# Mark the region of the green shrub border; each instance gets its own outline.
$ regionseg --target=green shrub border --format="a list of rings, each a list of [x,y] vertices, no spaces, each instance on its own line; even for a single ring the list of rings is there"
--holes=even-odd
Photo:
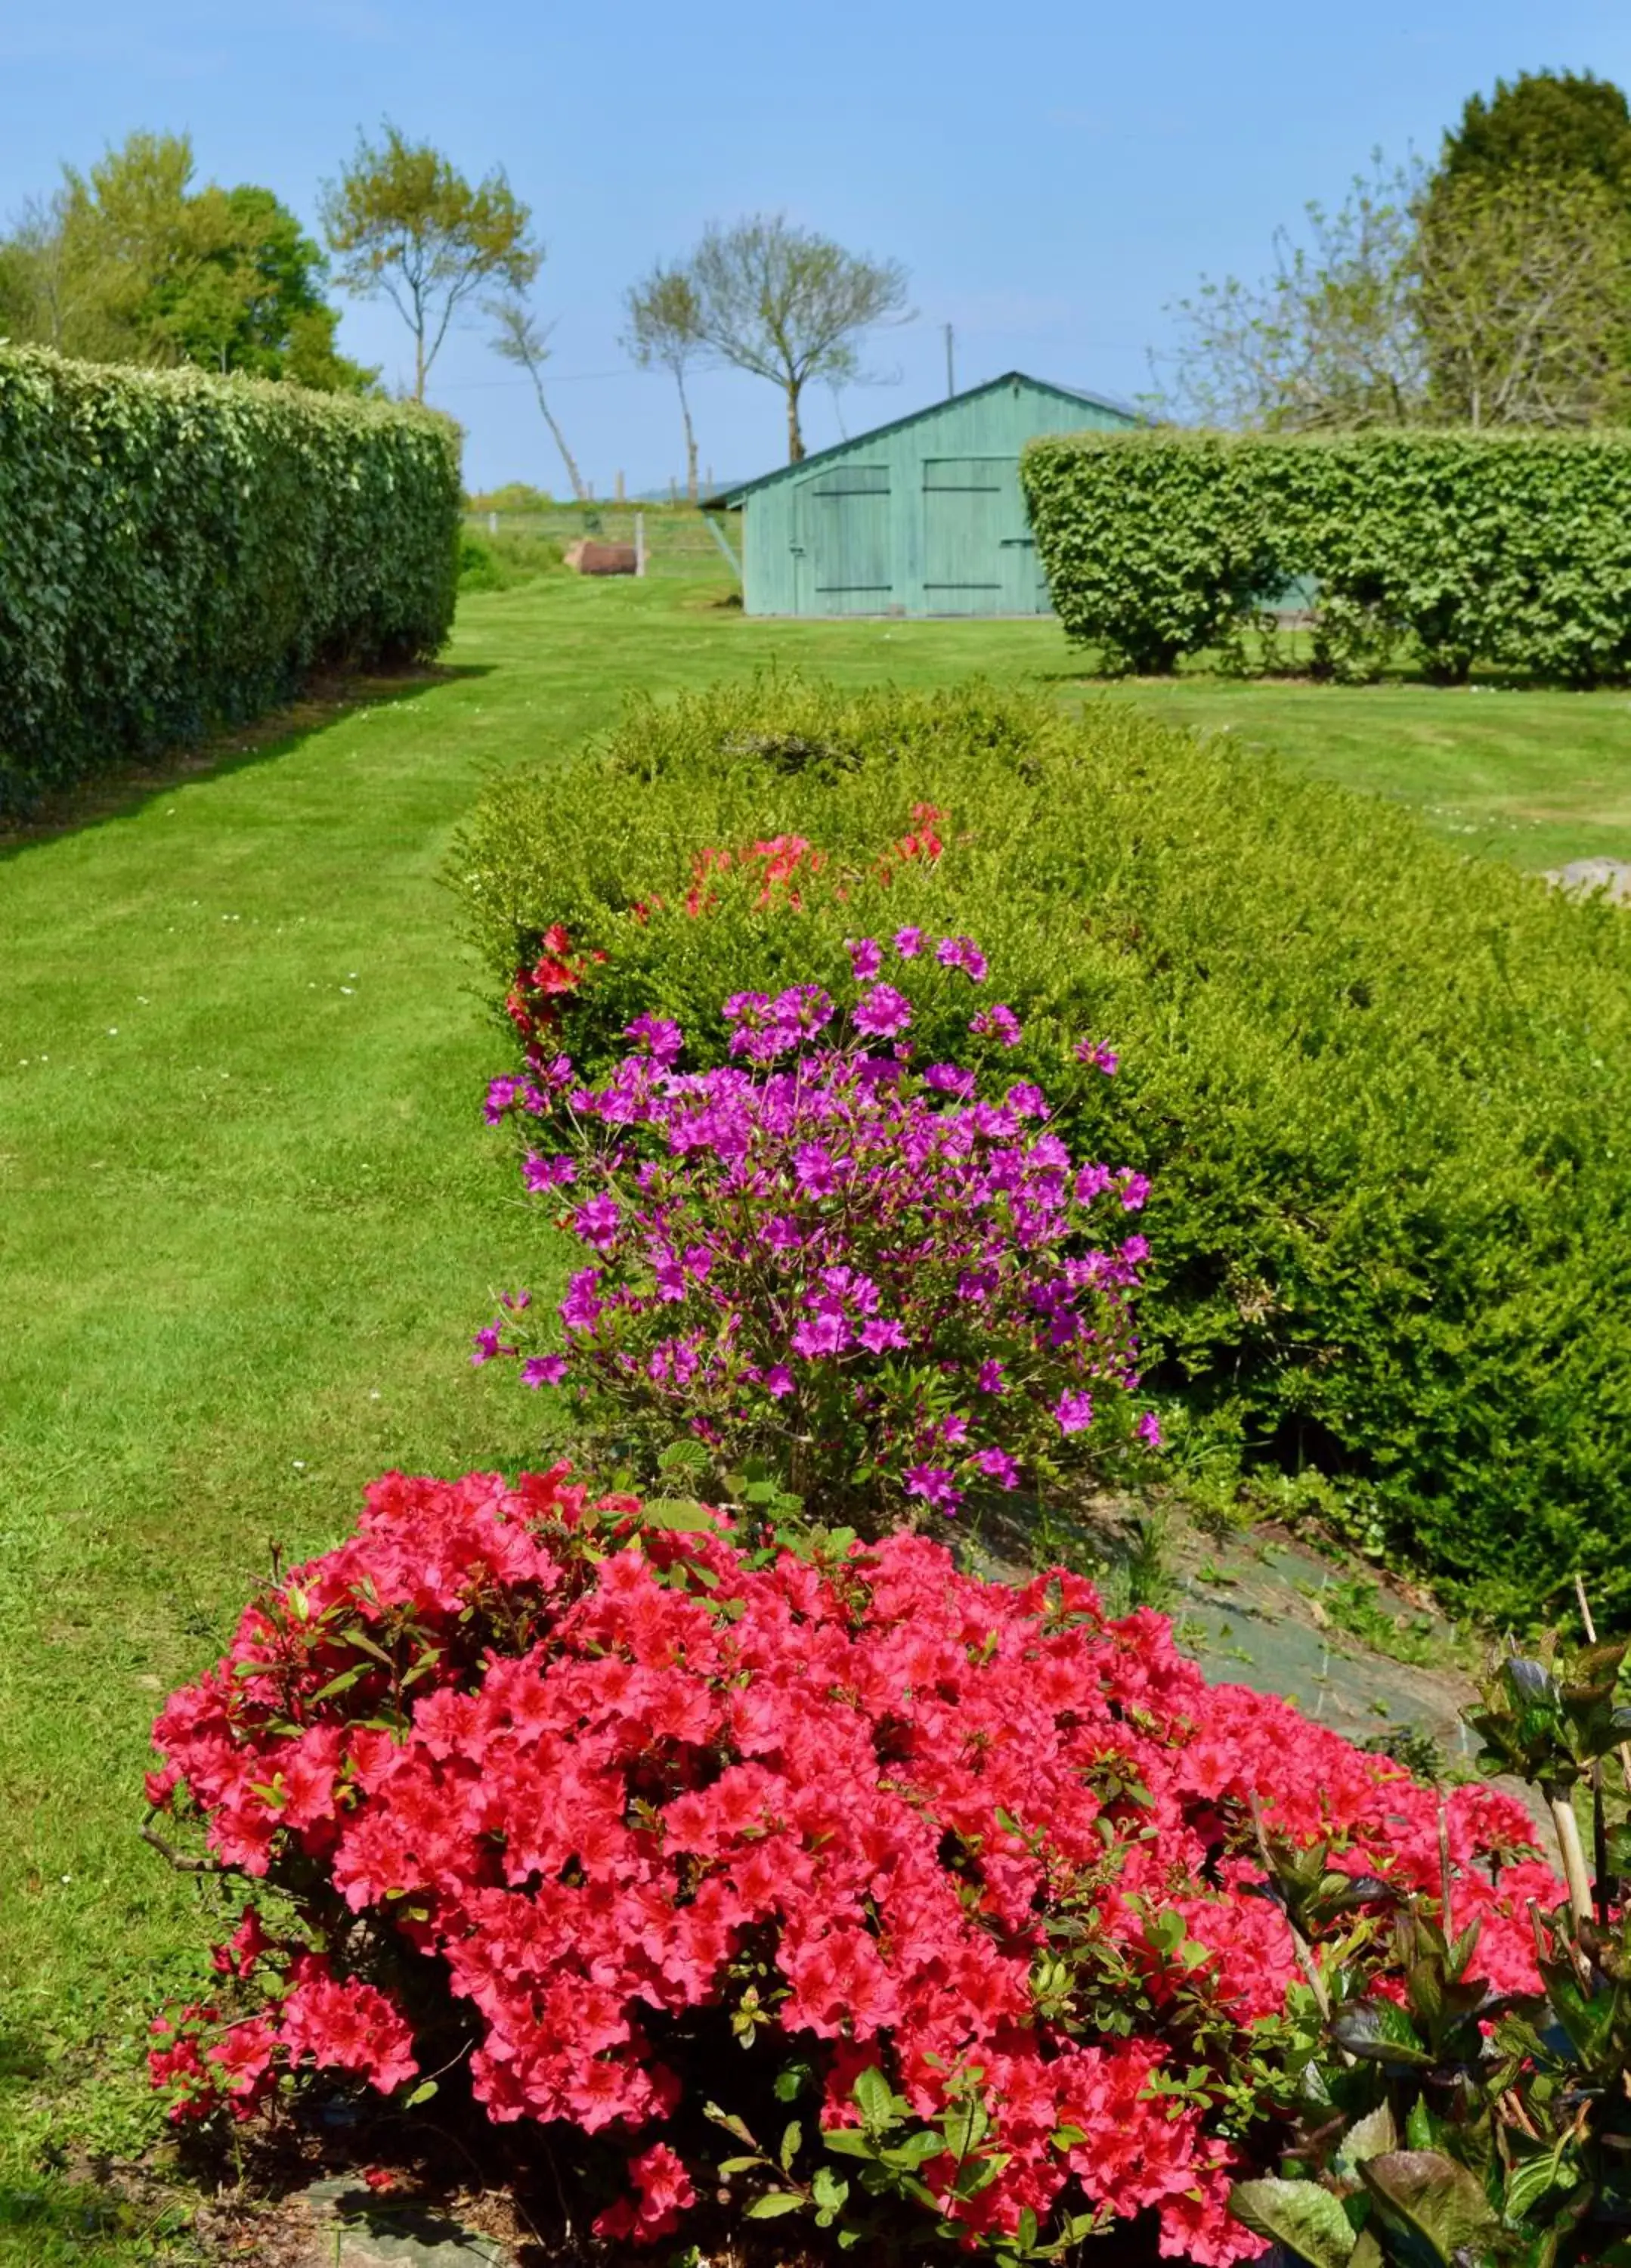
[[[616,1033],[643,1011],[678,1017],[702,1061],[724,1046],[717,1003],[731,991],[842,977],[846,935],[889,935],[904,922],[976,935],[1026,1032],[1013,1070],[1042,1084],[1071,1149],[1150,1174],[1151,1266],[1140,1312],[1150,1381],[1172,1418],[1174,1471],[1210,1496],[1242,1471],[1267,1504],[1312,1505],[1358,1546],[1436,1577],[1451,1597],[1524,1619],[1576,1565],[1615,1602],[1631,1600],[1631,1167],[1624,1101],[1631,1051],[1631,924],[1612,906],[1573,903],[1532,880],[1439,844],[1408,814],[1216,740],[1197,740],[1106,699],[1073,720],[1042,701],[981,688],[855,694],[782,680],[635,706],[621,726],[568,764],[494,785],[460,836],[451,865],[500,1022],[493,1069],[514,1067],[514,1038],[497,1003],[550,923],[565,922],[576,949],[605,951],[567,1043],[587,1069],[616,1054]],[[680,912],[699,850],[782,835],[800,834],[827,854],[846,891],[757,912],[752,893],[725,892],[709,919]],[[877,861],[920,800],[940,807],[946,852],[937,867]],[[1120,1050],[1113,1080],[1084,1068],[1072,1049],[1084,1034]],[[931,1059],[964,1043],[961,1028],[915,1034]]]
[[[23,807],[40,791],[264,709],[287,696],[317,664],[394,665],[434,655],[451,629],[456,587],[460,500],[459,430],[444,417],[410,406],[318,394],[269,382],[77,364],[43,350],[0,348],[0,807]]]
[[[1109,667],[1164,673],[1182,656],[1219,647],[1245,666],[1243,632],[1272,594],[1308,576],[1319,585],[1315,666],[1349,682],[1371,678],[1405,650],[1435,679],[1459,682],[1477,661],[1576,686],[1620,679],[1631,673],[1631,433],[1480,432],[1422,429],[1332,436],[1267,437],[1159,431],[1040,438],[1024,452],[1021,479],[1054,606],[1070,637],[1098,645]]]

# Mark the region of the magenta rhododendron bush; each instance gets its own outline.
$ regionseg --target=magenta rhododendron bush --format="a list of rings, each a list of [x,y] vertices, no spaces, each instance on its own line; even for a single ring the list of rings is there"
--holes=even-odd
[[[1262,2248],[1226,2211],[1229,2182],[1273,2163],[1290,2069],[1273,2051],[1305,1990],[1283,1911],[1264,1895],[1253,1809],[1282,1845],[1327,1842],[1360,1906],[1378,1887],[1435,1896],[1441,1877],[1438,1800],[1388,1761],[1357,1751],[1279,1700],[1206,1684],[1152,1613],[1107,1621],[1088,1582],[1057,1572],[1016,1588],[959,1574],[942,1546],[912,1535],[810,1557],[738,1537],[715,1514],[659,1527],[629,1497],[595,1498],[561,1468],[544,1475],[378,1481],[352,1540],[297,1571],[247,1611],[226,1659],[163,1710],[152,1801],[201,1823],[209,1852],[252,1883],[214,2002],[178,2014],[152,2058],[180,2118],[255,2109],[289,2073],[327,2070],[409,2096],[425,2074],[454,2072],[490,2119],[576,2128],[606,2154],[604,2234],[664,2235],[724,2179],[745,2206],[831,2201],[886,2104],[908,2171],[885,2202],[953,2240],[988,2247],[1011,2232],[1152,2215],[1164,2254],[1220,2264]],[[1527,1898],[1557,1902],[1521,1808],[1482,1787],[1451,1793],[1444,1811],[1459,1926],[1481,1918],[1480,1968],[1498,1988],[1534,1983]]]
[[[624,1058],[599,1086],[580,1080],[569,1057],[533,1046],[527,1077],[505,1075],[489,1088],[488,1117],[525,1129],[524,1178],[584,1250],[558,1312],[564,1347],[552,1346],[528,1293],[513,1294],[476,1338],[474,1360],[518,1355],[526,1383],[562,1383],[657,1455],[687,1431],[728,1474],[754,1458],[768,1464],[812,1512],[869,1528],[1018,1487],[1044,1491],[1135,1427],[1127,1395],[1137,1383],[1131,1300],[1149,1247],[1131,1224],[1148,1191],[1135,1169],[1071,1158],[1041,1088],[1004,1066],[1022,1027],[1006,1003],[982,999],[988,961],[973,939],[902,928],[889,943],[854,939],[843,1001],[814,983],[733,995],[722,1005],[730,1061],[688,1072],[680,1027],[648,1012],[628,1025]],[[922,1061],[915,1035],[924,1012],[961,1025],[966,1061]],[[1108,1076],[1115,1057],[1086,1035],[1076,1052]],[[1159,1439],[1149,1412],[1137,1423],[1146,1442]]]

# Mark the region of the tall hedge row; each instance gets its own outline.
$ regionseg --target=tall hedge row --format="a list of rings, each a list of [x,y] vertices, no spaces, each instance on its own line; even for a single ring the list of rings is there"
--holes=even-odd
[[[1631,673],[1631,433],[1497,433],[1422,430],[1320,437],[1244,437],[1159,431],[1045,438],[1026,448],[1021,471],[1038,545],[1057,610],[1070,637],[1098,644],[1111,666],[1164,672],[1184,654],[1231,644],[1267,598],[1303,576],[1318,582],[1317,659],[1337,677],[1363,680],[1400,652],[1447,681],[1462,679],[1475,660],[1583,686]]]
[[[433,654],[450,629],[456,585],[460,469],[457,429],[437,416],[395,404],[327,396],[261,381],[84,364],[40,350],[0,348],[0,807],[25,805],[35,792],[223,720],[247,716],[283,696],[312,665],[333,659],[381,663]]]
[[[1287,1472],[1350,1529],[1495,1611],[1532,1613],[1576,1565],[1622,1607],[1631,1587],[1631,923],[1437,843],[1409,815],[1101,701],[1074,721],[1044,703],[970,687],[937,696],[845,693],[781,682],[643,707],[575,762],[496,785],[465,832],[452,865],[496,1001],[554,922],[597,961],[584,995],[611,1054],[621,1027],[646,1010],[679,1018],[698,1063],[724,1049],[718,1001],[730,991],[844,979],[844,939],[917,924],[976,937],[1026,1032],[1011,1061],[1054,1099],[1072,1146],[1150,1174],[1149,1376],[1172,1398],[1179,1460],[1242,1457],[1278,1495]],[[721,887],[704,918],[684,911],[700,851],[800,835],[829,862],[798,902]],[[880,855],[924,801],[938,807],[944,853],[930,865]],[[1115,1079],[1078,1063],[1072,1044],[1084,1034],[1120,1051]],[[931,1059],[967,1044],[962,1027],[915,1033]],[[568,1035],[586,1065],[597,1059],[591,1033]]]

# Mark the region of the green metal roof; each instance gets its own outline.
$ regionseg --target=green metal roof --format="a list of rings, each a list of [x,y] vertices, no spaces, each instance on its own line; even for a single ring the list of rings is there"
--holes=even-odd
[[[1019,386],[1116,416],[1131,426],[1141,422],[1136,413],[1124,404],[1095,394],[1040,380],[1018,371],[1011,371],[981,385],[942,398],[905,416],[847,438],[738,486],[723,490],[702,500],[702,510],[714,511],[735,508],[747,495],[789,478],[800,476],[826,461],[853,448],[943,413],[946,409],[1006,387]]]

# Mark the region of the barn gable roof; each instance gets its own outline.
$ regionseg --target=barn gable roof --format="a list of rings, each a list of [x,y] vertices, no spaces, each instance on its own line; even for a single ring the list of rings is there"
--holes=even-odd
[[[981,384],[932,402],[906,415],[805,456],[796,463],[781,466],[753,480],[724,489],[704,499],[702,509],[713,511],[735,508],[746,497],[781,482],[802,476],[827,460],[870,442],[943,414],[946,409],[1003,387],[1017,386],[1114,416],[1129,425],[1140,423],[1137,414],[1124,403],[1089,392],[1037,379],[1019,371],[1010,371]]]

